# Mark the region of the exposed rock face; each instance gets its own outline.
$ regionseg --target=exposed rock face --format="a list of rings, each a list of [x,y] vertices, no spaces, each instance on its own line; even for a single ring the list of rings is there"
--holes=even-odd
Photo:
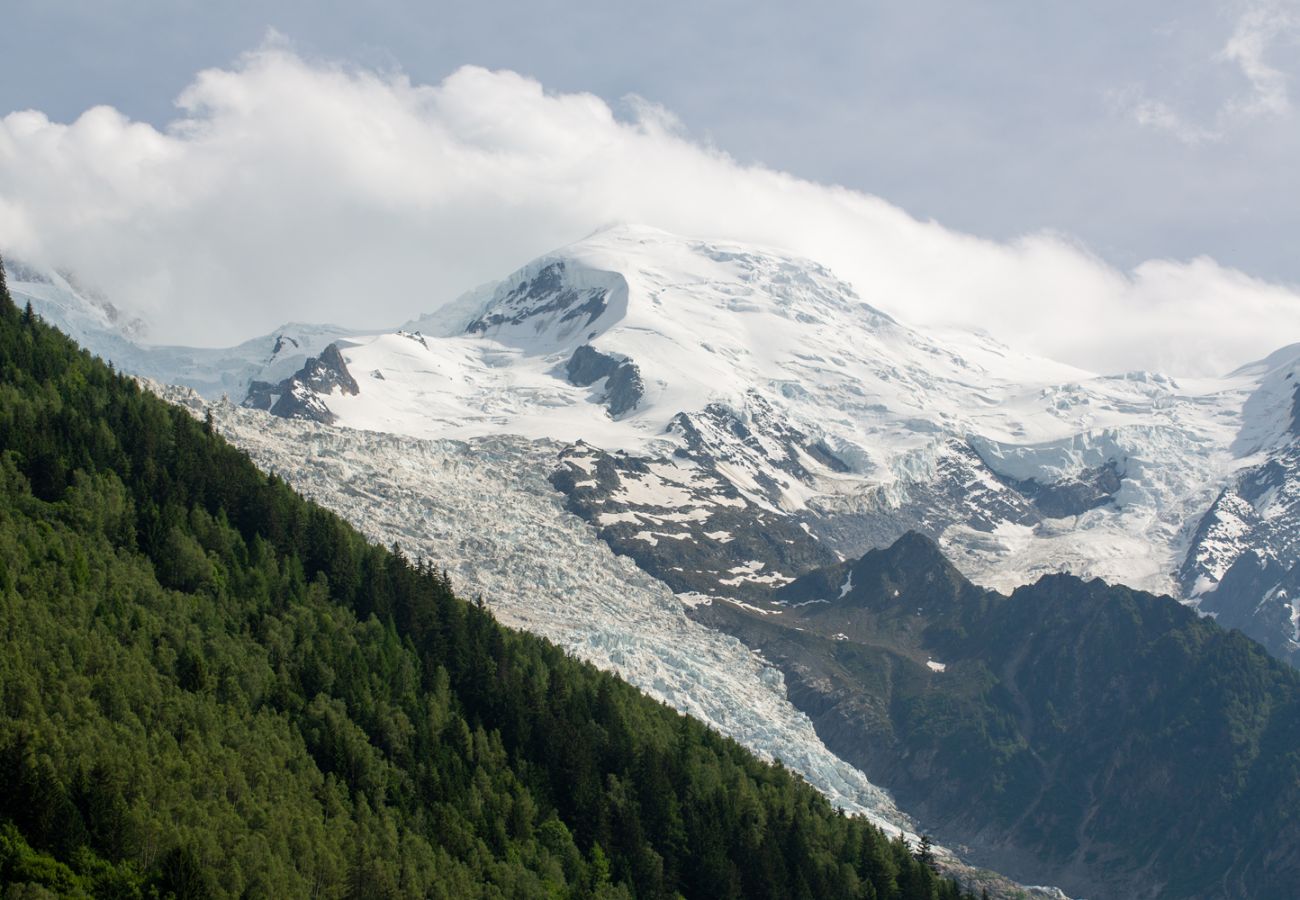
[[[277,356],[281,353],[288,347],[295,349],[299,349],[299,345],[298,341],[288,335],[276,334],[272,353],[272,357]]]
[[[566,507],[597,527],[599,537],[618,554],[630,557],[642,568],[678,592],[721,595],[758,601],[803,572],[834,562],[837,557],[791,518],[764,510],[740,494],[733,484],[708,468],[682,460],[646,459],[611,454],[583,444],[564,449],[550,482],[566,496]]]
[[[1288,432],[1292,437],[1300,437],[1300,385],[1297,385],[1292,396],[1291,414]]]
[[[1300,566],[1292,565],[1289,569],[1275,559],[1251,549],[1239,556],[1225,574],[1216,589],[1201,599],[1200,608],[1202,612],[1213,614],[1220,625],[1226,628],[1235,628],[1258,641],[1275,657],[1300,667]]]
[[[577,386],[588,386],[613,374],[619,365],[619,360],[598,351],[589,345],[584,344],[576,349],[566,364],[566,372],[569,382]]]
[[[1033,479],[1020,480],[997,473],[967,440],[949,439],[934,449],[928,476],[903,484],[890,499],[881,497],[872,502],[859,501],[853,509],[834,499],[814,501],[819,516],[814,529],[844,555],[858,555],[868,548],[888,545],[911,529],[936,540],[955,526],[979,535],[992,535],[1005,525],[1037,529],[1049,518],[1071,515],[1113,502],[1113,494],[1122,482],[1117,464],[1108,464],[1080,473],[1076,478],[1043,484]]]
[[[272,384],[268,382],[255,380],[249,383],[247,393],[241,405],[247,408],[267,411],[273,406],[279,395],[288,389],[287,380],[278,384]]]
[[[326,424],[334,424],[336,417],[318,394],[304,389],[300,383],[290,382],[288,389],[280,393],[275,403],[269,410],[270,414],[282,418],[306,419]]]
[[[711,403],[698,413],[679,413],[669,422],[668,431],[682,436],[685,446],[677,451],[680,456],[715,471],[722,465],[747,474],[766,498],[779,507],[783,497],[793,486],[810,483],[819,465],[835,472],[845,472],[848,467],[821,442],[813,439],[791,424],[759,393],[752,391],[745,395],[743,408],[738,409],[727,404]]]
[[[242,406],[265,410],[278,417],[306,419],[330,425],[336,420],[323,398],[337,390],[350,395],[359,394],[359,386],[351,374],[336,343],[332,343],[324,349],[319,357],[309,358],[298,372],[276,385],[260,381],[252,382]]]
[[[1242,472],[1231,486],[1223,491],[1199,521],[1178,576],[1185,594],[1197,598],[1201,612],[1213,614],[1224,627],[1237,628],[1264,645],[1275,657],[1300,665],[1300,539],[1300,446],[1294,443],[1274,452],[1265,462]]]
[[[606,404],[612,417],[616,418],[636,408],[644,393],[644,386],[638,367],[630,361],[619,366],[610,377],[607,383]]]
[[[1123,476],[1118,461],[1110,460],[1102,466],[1086,469],[1073,478],[1053,483],[1042,483],[1035,479],[1018,480],[1007,479],[1019,492],[1031,500],[1044,517],[1061,518],[1080,515],[1085,512],[1114,502],[1115,495],[1122,485]]]
[[[1034,525],[1043,517],[1031,500],[1011,480],[998,475],[966,441],[950,440],[936,462],[934,478],[927,483],[918,484],[909,494],[910,505],[918,510],[918,517],[922,522],[933,523],[940,531],[949,524],[962,523],[977,531],[992,532],[1001,524]],[[931,529],[922,529],[927,535]]]
[[[466,329],[467,333],[484,333],[498,326],[521,324],[529,320],[544,321],[558,314],[560,323],[575,323],[584,328],[594,322],[607,309],[607,290],[598,288],[580,289],[567,284],[565,277],[566,266],[564,260],[557,260],[541,268],[531,280],[524,281],[495,303],[490,311],[470,322]]]
[[[644,387],[639,368],[630,359],[620,359],[596,350],[585,343],[577,348],[566,364],[566,374],[570,383],[583,388],[605,379],[605,392],[601,400],[614,418],[635,409],[644,394]]]

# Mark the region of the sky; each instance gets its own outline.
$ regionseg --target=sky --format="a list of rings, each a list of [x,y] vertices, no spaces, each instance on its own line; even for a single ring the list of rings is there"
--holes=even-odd
[[[767,243],[826,262],[874,304],[919,327],[983,327],[1018,346],[1099,370],[1221,371],[1300,338],[1300,112],[1300,0],[1123,3],[1003,2],[616,3],[575,0],[522,3],[145,2],[138,0],[9,0],[0,42],[0,251],[70,268],[149,322],[156,340],[228,344],[294,318],[370,326],[399,322],[611,221],[636,221],[690,234]]]

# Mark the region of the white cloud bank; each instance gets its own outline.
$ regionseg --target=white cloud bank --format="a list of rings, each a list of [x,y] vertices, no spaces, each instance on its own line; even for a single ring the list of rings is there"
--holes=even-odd
[[[916,326],[982,327],[1014,345],[1099,370],[1150,368],[1189,374],[1221,371],[1300,339],[1300,295],[1204,260],[1147,262],[1124,274],[1064,238],[1043,233],[1005,244],[984,240],[918,221],[880,198],[737,162],[681,134],[670,113],[638,100],[622,120],[599,97],[548,93],[537,82],[513,73],[464,67],[437,85],[413,85],[405,77],[306,62],[276,41],[224,69],[201,72],[179,99],[179,118],[162,132],[105,107],[92,108],[71,124],[54,123],[38,111],[15,112],[0,120],[0,247],[20,258],[68,267],[150,322],[154,339],[207,344],[230,343],[294,319],[380,326],[399,322],[611,221],[642,222],[680,233],[763,243],[816,258],[855,284],[865,300]]]

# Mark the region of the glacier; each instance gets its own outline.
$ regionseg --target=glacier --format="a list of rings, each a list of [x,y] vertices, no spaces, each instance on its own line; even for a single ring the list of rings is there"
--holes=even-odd
[[[482,598],[501,622],[544,636],[579,657],[619,675],[657,699],[708,724],[769,760],[780,759],[848,812],[864,814],[893,833],[916,829],[885,792],[824,747],[808,718],[787,700],[783,676],[737,640],[688,619],[683,603],[673,593],[597,540],[588,524],[567,511],[545,475],[563,446],[509,435],[457,441],[429,440],[273,418],[223,402],[208,403],[191,390],[152,385],[162,396],[201,417],[211,410],[215,427],[266,471],[279,475],[300,492],[357,525],[370,539],[445,568],[461,596]]]

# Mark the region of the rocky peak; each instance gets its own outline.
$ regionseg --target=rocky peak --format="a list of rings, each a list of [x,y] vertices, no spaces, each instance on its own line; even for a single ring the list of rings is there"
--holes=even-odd
[[[542,261],[517,273],[497,290],[487,308],[466,327],[466,334],[489,335],[514,341],[520,339],[535,340],[547,335],[557,344],[582,335],[607,311],[610,288],[607,284],[590,282],[591,274],[574,267],[561,258]]]
[[[265,410],[280,418],[303,419],[332,425],[336,418],[322,398],[337,392],[354,396],[359,393],[359,386],[349,370],[337,343],[331,343],[316,357],[309,358],[299,371],[275,385],[260,381],[251,382],[242,406]]]
[[[629,359],[622,359],[600,352],[587,343],[576,349],[566,365],[566,372],[569,382],[577,386],[586,387],[605,380],[605,392],[600,399],[606,406],[611,416],[615,418],[636,408],[644,393],[644,386],[638,366]]]
[[[856,561],[848,561],[804,575],[778,592],[777,599],[789,604],[827,603],[832,608],[868,607],[877,612],[885,612],[895,607],[935,612],[962,606],[963,601],[984,593],[963,577],[947,559],[934,541],[916,531],[908,531],[887,548],[871,550]]]

